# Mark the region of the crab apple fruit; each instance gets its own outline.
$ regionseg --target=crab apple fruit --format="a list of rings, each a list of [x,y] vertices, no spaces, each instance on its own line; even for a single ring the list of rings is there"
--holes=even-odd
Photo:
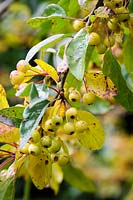
[[[41,138],[41,142],[42,146],[47,148],[51,146],[52,142],[52,140],[50,136],[44,136]]]
[[[37,144],[32,144],[32,142],[29,146],[28,150],[29,152],[29,154],[31,154],[35,156],[39,155],[41,153],[41,149],[40,148]]]
[[[100,44],[96,46],[97,52],[100,54],[104,54],[107,49],[107,47],[104,43],[100,43]]]
[[[109,36],[105,38],[104,43],[107,47],[111,47],[115,44],[115,40],[113,36]]]
[[[10,80],[13,85],[18,85],[22,83],[24,79],[25,74],[23,72],[15,70],[13,70],[10,74]]]
[[[66,153],[63,153],[59,155],[58,160],[59,165],[61,165],[62,166],[67,164],[70,160],[69,154],[68,156]]]
[[[48,149],[50,153],[56,153],[60,150],[61,146],[61,141],[58,139],[53,139],[52,142],[52,144]]]
[[[88,44],[91,45],[98,45],[100,42],[100,38],[99,34],[95,32],[91,32],[89,35]]]
[[[123,21],[127,21],[130,17],[128,9],[124,7],[119,7],[121,8],[116,8],[115,10],[116,16],[117,14],[118,19],[120,22]]]
[[[56,126],[58,127],[59,126],[63,123],[63,118],[62,117],[58,115],[54,115],[52,118],[52,123]]]
[[[20,153],[21,152],[25,154],[28,154],[29,152],[28,148],[29,150],[29,145],[31,145],[27,142],[23,147],[23,148],[20,149]]]
[[[82,132],[86,130],[87,130],[88,126],[87,122],[82,120],[80,120],[75,123],[75,128],[77,132]]]
[[[23,72],[24,73],[29,69],[28,64],[29,63],[25,60],[19,60],[17,64],[16,65],[17,70]]]
[[[77,109],[73,107],[69,108],[66,112],[66,119],[68,120],[75,119],[77,116]]]
[[[34,143],[35,143],[39,142],[41,138],[40,134],[38,130],[35,130],[32,135],[31,137],[31,141]]]
[[[75,133],[75,128],[74,123],[70,122],[66,122],[68,123],[64,124],[64,133],[68,135],[71,135]]]
[[[109,29],[117,33],[120,31],[120,26],[119,28],[118,22],[114,22],[110,20],[111,21],[108,21],[107,25]]]
[[[123,0],[114,0],[114,2],[113,3],[115,8],[119,8],[123,6]]]
[[[104,0],[104,6],[105,6],[112,9],[114,8],[114,3],[113,5],[112,1],[108,0]]]
[[[96,98],[95,94],[91,93],[85,93],[82,98],[83,103],[89,105],[94,103],[96,99]]]
[[[83,21],[79,20],[75,20],[73,23],[73,27],[75,31],[78,31],[85,26],[85,23]]]
[[[81,96],[80,92],[76,90],[74,90],[70,92],[69,96],[69,100],[75,102],[79,100]]]
[[[44,128],[46,132],[54,132],[55,130],[55,129],[52,119],[48,119],[45,123]]]

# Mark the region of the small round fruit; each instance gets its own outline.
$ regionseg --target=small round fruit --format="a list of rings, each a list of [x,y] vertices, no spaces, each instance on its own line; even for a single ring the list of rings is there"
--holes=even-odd
[[[25,60],[19,60],[16,66],[17,70],[25,73],[29,68],[28,66],[28,62]]]
[[[127,21],[130,17],[128,9],[124,7],[119,7],[121,8],[117,8],[116,7],[115,12],[117,15],[118,19],[120,22],[123,21]]]
[[[70,159],[69,155],[68,155],[64,153],[60,154],[62,155],[59,155],[58,159],[58,163],[62,166],[67,164],[70,160]]]
[[[91,32],[89,35],[88,44],[91,45],[98,45],[100,42],[100,38],[99,34],[95,32]]]
[[[75,133],[75,128],[74,123],[70,122],[66,122],[68,123],[64,124],[64,133],[68,135],[71,135]]]
[[[123,6],[123,0],[114,0],[113,5],[114,3],[115,8],[119,8]]]
[[[35,143],[39,142],[41,137],[39,131],[35,130],[32,135],[31,137],[31,141],[34,143]]]
[[[20,149],[20,153],[21,152],[25,154],[28,154],[29,152],[28,148],[29,150],[29,145],[31,145],[27,142],[23,147],[23,148]]]
[[[62,117],[58,115],[54,115],[52,118],[52,121],[54,125],[58,127],[59,126],[63,123],[63,121]]]
[[[99,53],[100,54],[104,54],[107,49],[106,45],[104,43],[100,43],[100,44],[96,46],[98,54]]]
[[[30,144],[28,149],[29,153],[30,154],[31,154],[35,156],[39,155],[41,152],[41,150],[39,146],[35,144]]]
[[[61,146],[61,141],[58,139],[53,139],[52,142],[52,144],[48,149],[50,153],[56,153],[60,150]]]
[[[22,72],[15,70],[11,72],[10,75],[10,80],[13,85],[18,85],[23,82],[25,74]]]
[[[81,95],[79,91],[75,90],[73,90],[69,95],[69,100],[75,102],[76,102],[80,99]]]
[[[114,22],[110,20],[110,22],[109,20],[107,24],[109,29],[113,31],[118,33],[120,30],[120,28],[117,21],[117,23],[114,23]]]
[[[66,112],[66,119],[68,120],[75,119],[77,116],[77,109],[73,107],[69,108]]]
[[[85,93],[83,96],[82,100],[84,104],[90,105],[94,103],[96,99],[96,98],[95,94],[91,93]]]
[[[87,122],[82,120],[78,121],[75,123],[75,128],[77,132],[82,132],[86,130],[87,130],[88,126]]]
[[[52,141],[51,137],[47,136],[43,136],[41,139],[41,142],[42,146],[47,148],[51,146],[52,142]]]
[[[44,129],[46,132],[54,132],[55,130],[54,123],[53,125],[52,119],[49,119],[45,122]]]
[[[108,0],[104,0],[104,6],[105,6],[112,9],[114,8],[114,5],[112,1]]]
[[[104,41],[104,43],[107,47],[111,47],[115,44],[115,40],[114,37],[110,36],[108,37],[106,37]]]
[[[85,26],[85,23],[83,21],[79,20],[75,20],[73,23],[73,27],[75,31],[78,31]]]

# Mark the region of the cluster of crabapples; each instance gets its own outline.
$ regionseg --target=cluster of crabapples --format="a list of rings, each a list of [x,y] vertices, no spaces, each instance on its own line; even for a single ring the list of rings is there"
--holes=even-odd
[[[17,86],[21,84],[24,80],[26,72],[29,70],[29,65],[25,60],[22,60],[18,61],[18,62],[16,66],[16,70],[13,70],[10,74],[10,80],[12,84],[12,85]]]
[[[96,46],[97,52],[100,54],[104,54],[107,49],[113,47],[115,44],[115,34],[117,34],[121,32],[123,32],[124,27],[129,19],[130,18],[128,8],[123,5],[125,1],[121,0],[103,0],[104,6],[101,7],[101,11],[99,11],[100,7],[94,11],[94,15],[92,15],[93,18],[90,24],[89,24],[83,20],[75,20],[73,24],[73,28],[77,31],[86,26],[87,30],[89,34],[88,40],[88,44]],[[102,14],[101,16],[97,14],[99,12],[103,12],[103,16]],[[105,12],[105,16],[104,14]]]
[[[94,93],[88,92],[84,92],[82,96],[81,93],[76,89],[71,87],[71,88],[68,89],[68,94],[65,96],[68,96],[69,101],[72,102],[76,102],[80,101],[85,105],[90,105],[94,103],[96,99],[96,95]]]
[[[61,129],[61,132],[66,135],[72,135],[77,132],[82,132],[88,129],[88,125],[86,121],[80,120],[78,120],[78,111],[75,107],[71,107],[67,109],[67,110],[64,117],[63,117],[59,115],[54,115],[43,122],[43,120],[39,127],[34,131],[30,139],[20,151],[24,154],[29,155],[37,156],[41,154],[42,152],[49,153],[52,162],[58,162],[59,165],[64,165],[68,163],[70,159],[69,153],[67,149],[67,147],[58,134],[59,129]]]

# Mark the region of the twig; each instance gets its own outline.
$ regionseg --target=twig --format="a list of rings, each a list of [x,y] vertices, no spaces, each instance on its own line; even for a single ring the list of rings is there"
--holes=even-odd
[[[89,12],[89,15],[85,17],[83,21],[88,23],[86,24],[89,25],[90,25],[90,16],[93,15],[95,10],[99,7],[104,5],[103,0],[98,0],[95,6],[92,10],[90,14]]]

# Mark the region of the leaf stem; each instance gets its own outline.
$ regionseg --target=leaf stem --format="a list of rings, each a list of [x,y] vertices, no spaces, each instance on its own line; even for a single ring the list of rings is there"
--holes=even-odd
[[[31,185],[31,181],[29,177],[28,177],[25,182],[24,193],[23,200],[29,200],[30,196]]]
[[[6,165],[15,159],[15,157],[13,156],[8,158],[6,160],[0,164],[0,169],[1,169]]]
[[[0,149],[0,151],[8,154],[15,155],[15,153],[5,150]]]

